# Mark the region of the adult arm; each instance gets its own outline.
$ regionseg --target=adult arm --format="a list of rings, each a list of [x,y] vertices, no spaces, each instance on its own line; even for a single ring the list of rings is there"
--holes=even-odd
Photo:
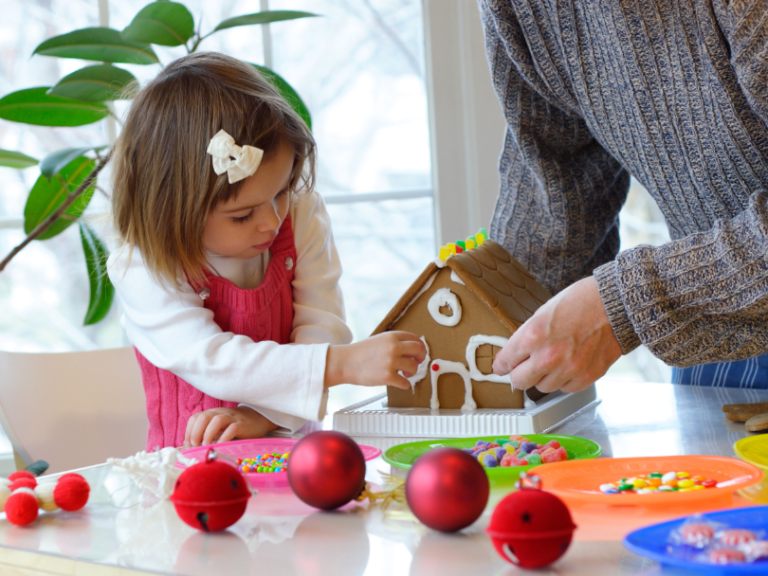
[[[480,0],[487,50],[493,81],[507,124],[507,129],[500,164],[501,187],[491,227],[491,237],[503,244],[541,283],[554,293],[591,274],[594,268],[615,258],[619,245],[617,216],[628,191],[629,175],[589,132],[567,78],[567,73],[558,62],[563,59],[545,18],[534,22],[534,15],[528,14],[519,20],[509,0]]]

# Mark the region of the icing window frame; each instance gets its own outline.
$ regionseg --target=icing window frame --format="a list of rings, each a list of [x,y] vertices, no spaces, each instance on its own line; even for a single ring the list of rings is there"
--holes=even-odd
[[[485,374],[479,370],[476,360],[477,349],[482,345],[487,344],[501,348],[508,342],[508,338],[500,336],[480,335],[474,335],[469,338],[466,349],[466,359],[469,369],[470,377],[476,381],[485,381],[499,383],[509,383],[509,376],[500,376],[493,373]]]

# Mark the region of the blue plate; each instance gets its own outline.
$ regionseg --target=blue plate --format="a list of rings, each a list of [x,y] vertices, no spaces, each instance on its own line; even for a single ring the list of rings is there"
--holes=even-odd
[[[748,563],[728,565],[716,565],[700,562],[693,559],[699,552],[691,547],[689,554],[678,546],[675,552],[670,552],[668,539],[671,532],[686,521],[687,517],[649,526],[635,531],[626,536],[623,543],[631,552],[654,560],[663,565],[672,566],[701,573],[717,575],[745,575],[768,574],[768,561],[760,560],[754,563]],[[755,531],[768,531],[768,505],[759,507],[739,508],[701,514],[703,518],[735,528],[743,528]]]

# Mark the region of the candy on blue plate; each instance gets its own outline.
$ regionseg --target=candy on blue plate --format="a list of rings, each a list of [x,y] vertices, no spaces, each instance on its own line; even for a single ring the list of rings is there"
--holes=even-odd
[[[699,561],[700,554],[696,549],[670,546],[670,535],[688,519],[686,517],[641,528],[627,535],[624,540],[624,546],[634,553],[651,559],[663,565],[709,574],[726,576],[737,575],[753,575],[768,572],[768,562],[761,560],[751,563],[737,563],[725,565],[718,565]],[[744,527],[753,531],[768,530],[768,506],[739,508],[701,514],[702,519],[734,527]]]

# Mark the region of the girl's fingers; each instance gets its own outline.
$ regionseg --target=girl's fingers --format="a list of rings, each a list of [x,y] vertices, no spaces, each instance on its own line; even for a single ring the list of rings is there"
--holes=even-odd
[[[405,378],[398,374],[394,374],[388,378],[387,385],[397,388],[405,390],[410,390],[411,386],[410,382]]]
[[[228,421],[223,415],[215,415],[210,420],[204,432],[203,439],[203,445],[208,445],[213,444],[223,428],[227,425]]]
[[[237,423],[234,422],[228,425],[218,440],[218,442],[227,442],[234,439],[237,435],[238,427]]]
[[[419,364],[411,358],[406,358],[404,357],[399,359],[396,363],[396,371],[404,373],[410,376],[416,373]]]
[[[421,342],[420,337],[412,333],[404,331],[392,331],[388,333],[393,335],[403,342],[410,341]]]
[[[411,341],[401,342],[400,347],[400,355],[413,358],[417,360],[417,364],[423,362],[426,356],[426,348],[421,340]]]
[[[190,437],[190,446],[196,447],[201,445],[205,431],[212,416],[208,412],[199,413],[199,414],[194,423]]]
[[[185,432],[184,446],[191,446],[191,440],[192,430],[197,419],[200,413],[195,413],[188,419]]]

